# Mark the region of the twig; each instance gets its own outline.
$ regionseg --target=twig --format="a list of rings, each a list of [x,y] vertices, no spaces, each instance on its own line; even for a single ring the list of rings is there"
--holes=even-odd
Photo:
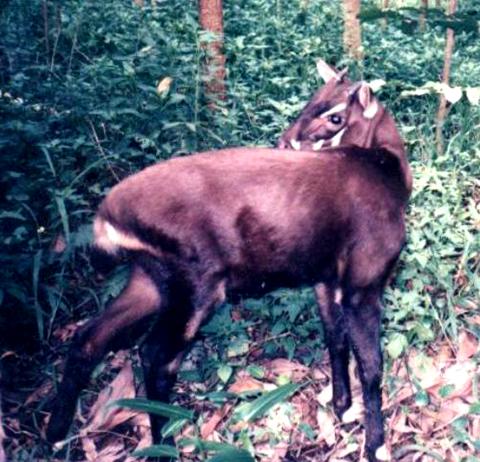
[[[44,24],[44,30],[45,46],[47,57],[47,63],[48,61],[48,56],[50,52],[49,35],[48,13],[48,0],[43,0],[42,5],[42,13]]]
[[[96,144],[101,157],[103,158],[107,166],[115,180],[119,182],[121,180],[120,179],[116,173],[108,160],[108,158],[105,153],[101,144],[94,126],[91,120],[87,119],[92,131],[92,136]]]

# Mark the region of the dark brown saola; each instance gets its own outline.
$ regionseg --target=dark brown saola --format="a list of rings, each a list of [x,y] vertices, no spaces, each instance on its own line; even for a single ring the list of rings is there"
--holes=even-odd
[[[167,401],[182,355],[211,311],[225,299],[261,295],[278,287],[314,286],[332,361],[333,403],[338,416],[344,416],[351,404],[348,364],[350,348],[358,361],[365,407],[366,449],[369,461],[385,460],[385,455],[380,389],[382,363],[379,340],[380,300],[386,282],[404,244],[405,238],[404,213],[411,186],[410,174],[400,138],[391,120],[363,84],[353,84],[334,77],[314,98],[322,110],[314,111],[312,102],[287,132],[284,143],[301,143],[301,148],[312,149],[315,120],[339,104],[345,104],[344,136],[352,136],[362,119],[369,124],[376,118],[366,117],[362,92],[368,93],[367,107],[374,101],[382,115],[373,125],[367,146],[342,146],[316,152],[251,148],[228,149],[169,160],[150,167],[128,178],[113,188],[100,206],[94,222],[94,249],[96,255],[112,260],[123,254],[129,257],[131,272],[127,286],[102,314],[93,319],[78,332],[68,355],[63,379],[54,402],[46,437],[52,442],[64,438],[70,425],[79,393],[87,384],[93,368],[109,350],[126,346],[127,332],[138,329],[146,319],[154,323],[141,349],[148,399]],[[154,440],[161,440],[162,417],[151,417]],[[345,86],[347,100],[338,103],[338,86]],[[335,134],[322,132],[328,145]],[[397,144],[393,151],[388,149],[389,141]],[[382,133],[384,120],[388,127]]]

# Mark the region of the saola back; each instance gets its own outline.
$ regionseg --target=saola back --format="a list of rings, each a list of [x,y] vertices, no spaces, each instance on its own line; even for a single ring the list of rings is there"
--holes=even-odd
[[[125,347],[126,331],[153,316],[154,322],[141,350],[148,399],[167,401],[185,350],[195,337],[201,324],[218,304],[231,297],[257,296],[279,287],[314,286],[332,363],[333,405],[338,416],[348,420],[351,397],[348,369],[350,348],[358,361],[365,408],[366,448],[369,461],[386,460],[381,406],[380,300],[386,281],[405,241],[404,213],[411,186],[405,171],[406,159],[400,150],[395,156],[382,147],[368,148],[351,146],[334,148],[319,152],[250,148],[228,149],[169,160],[150,167],[128,178],[112,189],[101,205],[94,222],[95,248],[99,254],[114,260],[121,254],[127,254],[132,268],[128,285],[102,314],[93,319],[78,332],[68,355],[63,379],[53,406],[47,433],[50,442],[64,438],[72,419],[78,394],[87,384],[93,368],[111,348]],[[151,416],[153,439],[159,443],[164,418]],[[296,133],[303,141],[305,124]]]

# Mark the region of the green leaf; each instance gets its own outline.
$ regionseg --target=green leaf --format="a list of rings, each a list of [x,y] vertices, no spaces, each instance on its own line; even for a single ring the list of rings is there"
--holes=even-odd
[[[470,407],[469,413],[480,415],[480,402],[474,402]]]
[[[263,415],[275,405],[283,401],[296,392],[303,384],[286,384],[272,391],[266,393],[252,401],[240,404],[234,411],[234,418],[245,421],[250,422]]]
[[[166,438],[177,435],[188,422],[188,420],[186,419],[170,419],[163,427],[161,431],[162,437]]]
[[[133,456],[138,457],[170,457],[178,460],[179,455],[178,451],[175,446],[168,445],[164,445],[160,444],[158,445],[153,445],[149,447],[137,450],[132,453]]]
[[[227,449],[220,452],[208,460],[208,462],[255,462],[255,460],[250,453],[244,450],[238,449]]]
[[[399,357],[403,352],[408,343],[407,339],[405,335],[401,333],[395,333],[390,336],[386,349],[391,358],[395,359]]]
[[[427,406],[429,403],[429,397],[427,391],[423,390],[421,390],[415,394],[415,403],[420,406]]]
[[[172,419],[186,419],[190,421],[194,419],[194,412],[183,408],[179,406],[172,405],[156,401],[148,400],[144,398],[137,398],[133,399],[122,399],[114,401],[110,405],[130,408],[131,409],[158,415]]]
[[[264,378],[265,374],[265,369],[261,366],[260,366],[253,364],[254,365],[249,365],[247,368],[247,372],[253,377],[259,379],[260,379]]]
[[[455,390],[455,386],[451,384],[449,384],[442,386],[439,390],[439,394],[442,398],[446,398],[447,397]]]
[[[233,372],[233,368],[231,366],[227,365],[221,365],[217,371],[217,374],[220,379],[223,383],[227,383],[231,376]]]
[[[244,338],[240,338],[231,343],[229,347],[227,352],[227,356],[230,358],[243,355],[246,354],[249,350],[249,343],[248,339]]]

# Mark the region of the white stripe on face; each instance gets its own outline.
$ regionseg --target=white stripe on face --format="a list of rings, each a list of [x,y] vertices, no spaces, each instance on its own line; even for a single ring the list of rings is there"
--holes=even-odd
[[[318,151],[322,148],[325,141],[326,140],[322,139],[313,144],[312,147],[314,151]]]
[[[345,128],[341,130],[335,135],[335,136],[331,138],[331,145],[332,147],[336,147],[340,144],[342,137],[344,134],[346,130]]]
[[[295,139],[291,139],[290,141],[290,145],[291,145],[293,149],[298,151],[301,150],[301,143]]]
[[[338,104],[319,116],[322,118],[328,117],[330,115],[343,111],[347,108],[347,104],[345,103],[342,103]]]

